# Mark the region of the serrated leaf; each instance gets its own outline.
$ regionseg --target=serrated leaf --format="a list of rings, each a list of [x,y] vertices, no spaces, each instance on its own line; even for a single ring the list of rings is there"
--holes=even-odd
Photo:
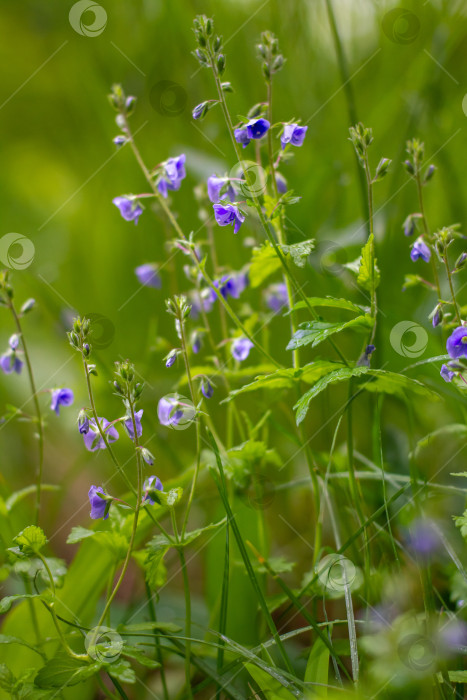
[[[330,296],[326,297],[308,297],[307,300],[309,306],[314,307],[323,307],[338,308],[354,312],[360,314],[369,310],[368,307],[358,305],[346,299],[335,298]],[[292,311],[307,308],[307,304],[304,300],[300,300],[289,310],[283,315],[289,315]]]
[[[107,664],[103,664],[102,667],[108,672],[110,676],[118,680],[119,682],[132,684],[136,683],[136,675],[129,662],[124,659],[119,659],[118,661],[111,663]]]
[[[358,367],[345,367],[334,371],[324,376],[300,398],[293,408],[296,410],[296,421],[298,426],[303,421],[308,411],[309,405],[314,398],[331,384],[345,381],[355,376],[359,376],[368,372],[369,368],[364,366]]]
[[[308,257],[315,248],[315,239],[309,239],[309,240],[289,245],[282,245],[281,248],[285,255],[290,255],[295,265],[301,268],[305,267]]]
[[[41,688],[60,688],[77,684],[86,680],[99,671],[102,665],[101,663],[95,662],[91,664],[84,664],[80,660],[71,658],[65,651],[59,653],[47,662],[38,672],[35,678],[35,685]]]
[[[27,527],[17,535],[14,539],[19,548],[26,556],[30,556],[40,551],[47,542],[47,539],[44,532],[40,527],[31,525]]]
[[[329,337],[346,329],[351,328],[355,330],[365,332],[373,326],[374,321],[370,315],[366,314],[345,322],[335,323],[328,323],[320,321],[313,321],[302,324],[300,328],[296,331],[286,347],[287,350],[293,350],[310,344],[314,348]]]
[[[375,290],[378,286],[380,281],[380,274],[375,257],[373,260],[374,238],[373,234],[371,234],[368,239],[362,250],[357,278],[357,284],[363,289],[371,292],[373,285]],[[374,271],[372,274],[372,267]]]
[[[14,675],[10,670],[5,664],[1,663],[0,666],[0,688],[1,688],[9,692],[13,690],[15,685],[16,679]]]
[[[249,270],[249,278],[251,287],[254,288],[258,287],[270,276],[281,269],[282,265],[280,260],[275,251],[271,243],[267,242],[258,248],[254,248],[251,262]]]
[[[87,538],[95,535],[97,532],[80,526],[75,526],[77,527],[73,527],[66,541],[67,544],[74,544],[78,543]]]
[[[149,668],[154,669],[160,667],[160,663],[154,659],[150,657],[145,654],[144,650],[136,646],[124,645],[121,654],[126,657],[133,659],[137,661],[142,665]]]

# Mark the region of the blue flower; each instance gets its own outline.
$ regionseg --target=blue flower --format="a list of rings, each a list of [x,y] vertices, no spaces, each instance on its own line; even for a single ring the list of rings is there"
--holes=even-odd
[[[234,225],[234,234],[236,234],[245,220],[245,215],[240,211],[236,205],[227,203],[223,204],[218,203],[213,205],[216,221],[221,226]]]
[[[168,195],[168,190],[175,191],[179,189],[181,185],[181,181],[186,177],[185,164],[186,157],[185,154],[181,154],[180,156],[168,159],[163,165],[163,171],[156,188],[165,199]]]
[[[167,355],[166,360],[166,368],[170,368],[175,362],[177,358],[178,353],[177,350],[173,350]]]
[[[441,377],[447,382],[451,382],[455,374],[452,370],[450,370],[448,365],[444,364],[443,364],[441,368],[440,373]]]
[[[51,396],[51,410],[55,411],[58,416],[59,414],[59,410],[61,405],[66,406],[72,405],[74,400],[74,395],[72,390],[68,388],[60,388],[52,391]]]
[[[15,334],[9,338],[9,348],[0,358],[0,367],[5,374],[10,374],[13,372],[20,374],[24,363],[18,356],[16,352],[19,344],[19,336]]]
[[[454,330],[447,340],[446,347],[448,353],[453,360],[461,357],[467,357],[467,326],[460,326]]]
[[[212,384],[211,384],[207,378],[208,377],[203,377],[201,384],[201,390],[204,396],[208,399],[212,398],[214,391]]]
[[[269,129],[270,125],[269,121],[263,118],[256,119],[251,119],[243,126],[234,130],[235,140],[243,145],[243,147],[249,144],[250,140],[255,139],[259,139],[263,137]]]
[[[248,284],[248,277],[247,273],[240,272],[223,275],[218,281],[217,279],[214,283],[219,290],[223,297],[226,299],[230,296],[233,298],[238,299],[247,286]]]
[[[193,119],[197,120],[201,118],[205,115],[207,111],[206,106],[207,108],[207,102],[202,102],[193,108],[192,113]]]
[[[231,351],[232,355],[236,360],[241,361],[245,360],[248,356],[251,349],[254,345],[249,339],[244,337],[234,339],[231,346]]]
[[[213,203],[218,203],[221,198],[220,191],[227,185],[226,189],[222,196],[222,199],[229,199],[232,203],[235,199],[235,192],[232,187],[228,178],[220,178],[215,175],[211,175],[207,181],[207,188],[209,200]]]
[[[288,188],[287,186],[287,182],[283,175],[281,173],[277,172],[276,172],[275,176],[278,193],[282,194],[286,193]]]
[[[412,247],[410,255],[413,262],[420,258],[424,261],[428,263],[431,257],[431,251],[429,247],[425,243],[422,238],[418,238]]]
[[[288,143],[297,147],[302,146],[305,138],[308,127],[306,126],[301,126],[297,124],[285,124],[283,132],[281,135],[281,143],[283,150]]]
[[[158,418],[161,424],[165,426],[176,426],[183,416],[183,410],[179,407],[179,403],[174,399],[168,399],[164,397],[160,399],[158,406]]]
[[[120,135],[118,136],[117,136],[113,139],[113,143],[119,148],[125,144],[126,143],[126,139],[124,136]]]
[[[160,479],[156,476],[151,476],[145,480],[143,486],[144,492],[143,502],[148,501],[151,505],[155,505],[155,501],[154,501],[147,492],[157,490],[163,492],[163,485]]]
[[[287,288],[285,283],[279,283],[270,285],[266,291],[265,298],[266,303],[269,308],[277,314],[282,308],[288,304],[288,299]]]
[[[192,318],[196,319],[203,310],[210,313],[217,298],[216,293],[210,288],[205,288],[199,294],[197,290],[195,290],[190,293],[191,315]]]
[[[146,263],[137,267],[134,271],[140,283],[144,286],[155,288],[161,288],[161,281],[160,277],[158,273],[158,266],[153,263]]]
[[[108,518],[109,512],[105,513],[107,506],[107,500],[102,498],[96,494],[100,493],[106,495],[107,495],[102,487],[98,487],[94,485],[92,485],[89,490],[88,495],[91,507],[90,517],[93,519],[98,519],[103,518],[104,520]]]
[[[90,428],[89,423],[89,419],[84,409],[82,409],[79,414],[78,419],[78,425],[80,434],[84,435],[88,433]]]
[[[99,449],[106,449],[105,443],[100,433],[95,420],[92,417],[89,421],[89,429],[87,433],[83,433],[83,437],[85,446],[88,450],[93,452]],[[106,436],[109,445],[119,439],[119,435],[115,427],[105,418],[98,417],[99,425],[101,425],[102,429]]]
[[[119,210],[122,217],[127,221],[135,221],[135,224],[137,224],[140,215],[142,214],[143,210],[142,206],[135,200],[131,198],[123,196],[120,196],[113,199],[112,202],[116,205]]]
[[[134,413],[137,437],[141,437],[143,429],[142,428],[141,420],[143,413],[143,409],[142,409]],[[124,425],[130,438],[134,441],[134,430],[133,421],[131,415],[124,420]]]
[[[408,542],[411,548],[423,558],[425,558],[434,553],[440,548],[441,542],[438,534],[433,524],[428,520],[419,519],[412,523],[410,532],[408,538]]]

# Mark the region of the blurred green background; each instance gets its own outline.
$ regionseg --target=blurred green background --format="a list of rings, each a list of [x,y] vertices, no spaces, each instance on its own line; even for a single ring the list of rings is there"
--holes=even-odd
[[[289,210],[288,235],[290,243],[315,236],[320,246],[301,276],[308,294],[343,296],[365,303],[347,275],[331,273],[321,253],[336,243],[340,263],[355,259],[366,236],[357,165],[348,139],[349,111],[324,0],[215,1],[160,0],[102,2],[108,20],[104,30],[95,36],[82,36],[71,27],[68,15],[72,3],[3,0],[0,6],[2,80],[0,90],[0,198],[2,233],[19,232],[34,241],[35,257],[30,267],[13,275],[18,301],[34,296],[38,306],[24,322],[39,387],[66,385],[75,391],[75,405],[48,419],[44,482],[61,484],[60,495],[46,496],[45,527],[55,533],[52,544],[59,556],[71,556],[64,542],[72,525],[88,523],[88,484],[105,482],[114,472],[105,454],[86,453],[76,427],[77,412],[87,401],[79,357],[67,344],[65,333],[75,312],[105,316],[104,347],[95,353],[100,375],[94,382],[99,414],[113,419],[122,411],[109,386],[113,360],[130,357],[148,386],[143,398],[145,439],[157,457],[157,474],[165,481],[173,479],[192,462],[194,442],[193,431],[172,432],[157,425],[157,400],[174,388],[182,366],[166,370],[155,339],[162,335],[175,345],[177,340],[163,302],[171,290],[186,291],[191,288],[182,270],[186,260],[178,253],[176,280],[164,268],[162,290],[140,288],[133,269],[144,261],[166,262],[164,223],[147,208],[136,227],[122,220],[111,199],[117,195],[148,191],[128,147],[116,151],[111,139],[118,133],[107,97],[111,83],[118,82],[139,100],[131,122],[146,163],[152,167],[170,156],[187,153],[187,178],[172,202],[184,230],[204,239],[192,189],[210,174],[227,172],[236,163],[220,112],[214,109],[202,123],[192,121],[191,108],[216,94],[209,71],[199,69],[193,55],[192,17],[199,12],[214,16],[217,31],[223,35],[227,57],[226,76],[236,91],[228,97],[232,114],[242,114],[266,96],[255,48],[262,30],[270,29],[277,35],[287,63],[274,82],[274,120],[302,119],[309,127],[305,144],[281,170],[302,200]],[[430,342],[420,361],[445,352],[440,334],[432,330],[427,317],[434,303],[432,295],[419,288],[401,293],[405,273],[426,273],[423,262],[413,265],[401,226],[407,214],[418,210],[415,188],[402,168],[406,139],[418,135],[426,144],[426,160],[439,168],[425,195],[430,227],[465,221],[467,11],[463,1],[400,2],[335,0],[334,10],[346,57],[357,117],[374,130],[373,165],[383,156],[394,160],[389,176],[375,188],[377,253],[383,280],[378,297],[382,314],[376,358],[377,366],[397,371],[413,362],[392,349],[388,333],[399,320],[415,321],[426,328]],[[9,424],[0,428],[1,491],[6,494],[32,482],[36,452],[29,424]],[[394,470],[407,471],[406,420],[397,403],[387,403],[384,451]],[[248,221],[235,238],[230,229],[214,228],[221,263],[239,269],[252,256],[244,240],[259,233]],[[458,394],[450,409],[422,404],[417,410],[417,434],[421,435],[451,419],[462,421]],[[27,376],[0,376],[0,404],[22,405],[28,398]],[[346,396],[337,391],[316,405],[305,425],[309,436],[320,427],[324,410],[330,416]],[[307,536],[307,498],[285,497],[279,506]],[[271,347],[283,363],[291,363],[284,349],[289,323],[278,317],[269,328]],[[363,452],[368,445],[368,404],[356,407],[356,446]],[[453,391],[439,380],[439,363],[414,371],[448,397]],[[13,327],[6,311],[0,310],[0,348],[5,348]],[[334,424],[327,426],[312,445],[317,450],[328,449]],[[280,481],[306,472],[299,459],[280,475]],[[425,467],[428,477],[447,457],[442,448]],[[220,430],[226,413],[215,397],[211,405]],[[176,96],[158,93],[162,80],[177,83]],[[285,543],[291,532],[276,519],[277,542]],[[285,396],[277,405],[277,416],[290,411],[293,397]],[[131,446],[122,437],[116,446],[124,461],[130,454]],[[244,404],[258,418],[264,409],[256,398]],[[294,448],[280,435],[277,444],[284,457]],[[257,304],[257,293],[249,290],[238,304]],[[24,526],[27,504],[15,513],[18,527]],[[451,461],[448,471],[460,471],[462,455]],[[355,339],[349,339],[349,354],[358,352]],[[210,314],[219,335],[217,312]],[[260,358],[252,352],[249,362],[259,364]],[[316,354],[308,350],[303,357],[308,361]],[[116,478],[111,487],[123,488]]]

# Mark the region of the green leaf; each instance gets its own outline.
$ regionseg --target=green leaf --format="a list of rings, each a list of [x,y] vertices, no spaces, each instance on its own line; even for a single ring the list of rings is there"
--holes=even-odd
[[[265,671],[254,664],[248,662],[243,664],[268,700],[291,700],[294,696],[280,683]]]
[[[371,234],[362,250],[360,261],[359,270],[357,278],[357,284],[363,289],[367,291],[371,291],[374,284],[375,290],[378,286],[380,281],[380,272],[378,268],[376,258],[373,261],[374,236]],[[372,267],[374,272],[372,273]]]
[[[10,670],[3,662],[0,666],[0,688],[1,688],[9,692],[13,690],[16,682],[16,678]]]
[[[164,535],[160,535],[153,538],[146,546],[146,558],[144,563],[145,577],[149,587],[154,591],[164,585],[167,577],[167,571],[163,560],[172,545]]]
[[[305,267],[308,257],[315,248],[315,243],[314,239],[309,239],[309,240],[289,245],[282,245],[281,248],[285,255],[290,255],[295,265],[301,268]]]
[[[75,544],[80,542],[85,538],[94,536],[97,532],[80,526],[75,526],[77,527],[73,527],[66,541],[67,544]]]
[[[335,323],[328,323],[320,321],[313,321],[301,324],[299,330],[296,331],[286,347],[287,350],[293,350],[310,344],[314,347],[321,343],[329,337],[346,329],[352,328],[358,331],[366,331],[373,326],[374,320],[367,314],[366,314],[345,322]]]
[[[103,668],[105,668],[111,677],[116,678],[119,682],[132,684],[136,683],[136,675],[129,662],[124,659],[120,659],[119,661],[107,664],[103,664]]]
[[[39,552],[42,548],[47,543],[47,539],[42,529],[37,526],[28,526],[14,538],[14,540],[23,554],[30,556]]]
[[[317,684],[312,686],[313,694],[319,697],[327,697],[327,689],[329,669],[329,662],[330,654],[329,650],[319,637],[314,643],[310,652],[305,672],[304,681],[313,684]]]
[[[179,502],[183,494],[183,490],[180,486],[172,489],[171,488],[168,492],[155,490],[150,491],[151,498],[161,505],[166,506],[172,508]]]
[[[80,660],[71,658],[66,652],[60,651],[40,669],[35,678],[35,684],[40,688],[54,688],[75,685],[84,681],[99,671],[102,665],[97,662],[90,664],[84,664]]]
[[[258,287],[270,276],[281,269],[282,265],[280,260],[275,251],[271,243],[267,242],[259,248],[254,248],[252,259],[249,270],[249,276],[251,287],[254,288]]]
[[[16,595],[7,596],[0,600],[0,614],[3,614],[9,611],[13,603],[18,600],[36,598],[44,599],[44,594],[14,594]]]
[[[364,306],[358,305],[346,299],[336,298],[329,296],[327,297],[308,297],[307,300],[309,306],[314,307],[324,307],[337,308],[355,312],[361,315],[362,311],[367,312],[368,308]],[[307,305],[303,299],[295,303],[291,310],[288,310],[285,315],[289,315],[293,311],[307,308]]]
[[[150,657],[145,654],[144,650],[139,647],[135,646],[125,645],[121,652],[122,655],[129,658],[134,659],[144,666],[148,668],[154,669],[160,667],[160,663],[154,659]]]
[[[19,502],[29,495],[37,492],[37,485],[31,485],[13,493],[6,501],[6,507],[7,511],[11,511]],[[41,491],[58,491],[62,488],[60,486],[48,484],[41,484]]]
[[[368,372],[368,367],[362,366],[360,367],[346,367],[334,371],[324,376],[300,398],[293,408],[296,410],[296,421],[298,426],[303,421],[308,411],[309,405],[314,398],[331,384],[347,380],[355,376],[359,376]]]

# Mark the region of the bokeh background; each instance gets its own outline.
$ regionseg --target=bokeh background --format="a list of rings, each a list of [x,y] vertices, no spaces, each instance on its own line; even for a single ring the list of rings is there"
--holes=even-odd
[[[426,143],[426,160],[438,169],[426,193],[427,218],[432,228],[466,220],[465,165],[467,158],[467,8],[461,0],[387,1],[334,0],[334,10],[351,81],[345,86],[324,1],[148,0],[102,2],[107,18],[105,29],[94,36],[83,36],[71,26],[68,14],[72,3],[4,0],[0,6],[2,80],[0,88],[0,187],[1,235],[16,231],[33,240],[36,254],[30,267],[12,274],[18,301],[34,296],[38,306],[24,322],[39,387],[67,386],[75,392],[75,406],[48,417],[44,482],[61,484],[60,493],[46,495],[45,525],[57,555],[70,559],[70,548],[63,544],[72,525],[89,523],[87,493],[90,483],[102,483],[112,476],[112,467],[105,455],[86,453],[76,427],[78,409],[87,402],[80,360],[67,343],[65,333],[75,313],[101,316],[101,347],[95,351],[100,376],[94,381],[99,414],[115,418],[121,410],[109,384],[114,360],[131,358],[144,380],[145,439],[157,457],[157,473],[164,481],[175,480],[193,460],[193,431],[173,432],[157,424],[157,399],[174,389],[182,367],[165,368],[162,357],[176,338],[163,301],[172,292],[191,288],[183,272],[184,257],[178,254],[175,272],[168,272],[164,223],[147,208],[137,226],[123,220],[111,200],[117,195],[148,191],[128,147],[116,151],[111,139],[118,133],[107,97],[111,83],[119,82],[139,100],[131,123],[147,163],[153,166],[170,156],[186,153],[188,177],[172,199],[182,227],[202,241],[204,234],[192,189],[214,172],[228,172],[235,161],[220,112],[213,110],[202,123],[192,121],[191,110],[197,103],[215,96],[210,72],[200,69],[193,55],[192,17],[199,12],[214,16],[217,30],[224,38],[227,61],[226,76],[236,91],[228,97],[232,114],[245,114],[252,105],[267,99],[255,50],[261,31],[271,29],[278,37],[287,64],[274,81],[274,116],[278,122],[300,117],[309,127],[306,142],[282,171],[302,200],[290,210],[289,242],[316,237],[319,249],[301,276],[308,294],[343,296],[366,303],[337,264],[355,259],[367,234],[356,160],[347,133],[354,116],[374,129],[373,166],[383,156],[394,160],[388,176],[375,189],[377,252],[383,280],[379,297],[382,317],[375,360],[393,371],[444,352],[442,337],[429,326],[433,297],[420,287],[401,292],[406,273],[425,274],[424,263],[412,264],[401,226],[407,214],[418,210],[415,188],[402,168],[406,140],[416,135]],[[11,423],[0,427],[1,494],[6,495],[33,482],[35,447],[29,424]],[[291,557],[310,561],[305,546],[277,517],[280,511],[307,537],[309,494],[292,489],[275,498],[267,514],[274,547],[291,547]],[[436,406],[417,403],[414,428],[417,438],[449,421],[463,422],[463,400],[439,379],[439,362],[418,367],[410,375],[422,378],[452,401]],[[400,403],[388,401],[385,408],[384,451],[392,470],[408,474],[407,422]],[[246,223],[236,238],[226,229],[214,229],[221,263],[239,270],[252,256],[245,240],[261,234]],[[395,350],[388,339],[393,326],[403,319],[424,326],[430,340],[416,361]],[[437,479],[449,482],[451,471],[462,471],[465,457],[457,444],[443,442],[424,455],[423,474],[428,478],[451,459]],[[0,376],[0,406],[25,404],[29,392],[27,376]],[[317,402],[306,423],[307,435],[319,428],[324,411],[330,416],[346,396],[337,391]],[[162,264],[162,289],[140,288],[133,269],[148,260]],[[356,406],[355,444],[362,453],[371,446],[369,403]],[[288,320],[276,318],[269,327],[271,346],[285,364]],[[5,348],[13,327],[7,312],[0,309],[0,348]],[[277,477],[284,482],[307,474],[299,459]],[[329,424],[312,444],[317,451],[329,449],[334,423]],[[463,498],[458,496],[439,505],[444,516],[463,510]],[[13,513],[13,529],[23,527],[31,504],[27,501]],[[196,511],[200,520],[214,511],[211,501],[200,493]],[[276,432],[276,445],[284,458],[294,449],[285,436]],[[293,396],[277,398],[277,417],[290,410]],[[256,398],[242,405],[260,418],[264,408]],[[212,413],[221,431],[225,408],[216,405]],[[238,304],[256,304],[258,294],[249,290]],[[116,446],[124,461],[131,451],[123,438]],[[348,86],[353,92],[353,112],[349,113]],[[175,90],[164,91],[165,81],[175,84]],[[355,340],[349,339],[347,348],[355,354]],[[249,363],[261,362],[252,352]]]

